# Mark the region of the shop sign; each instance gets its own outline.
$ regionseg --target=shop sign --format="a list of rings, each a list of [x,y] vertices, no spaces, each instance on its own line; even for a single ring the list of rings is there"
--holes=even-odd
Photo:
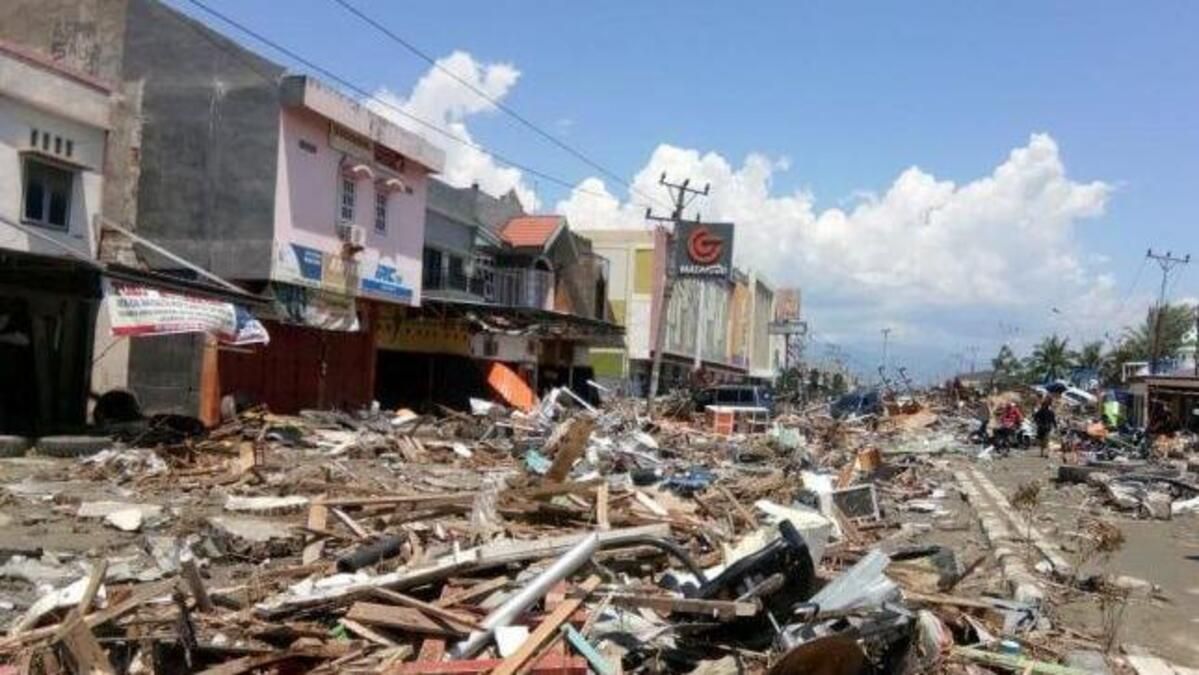
[[[376,346],[387,350],[423,353],[446,354],[471,356],[469,327],[465,322],[410,318],[402,316],[401,312],[391,309],[381,311],[375,328]]]
[[[357,278],[357,263],[342,256],[294,243],[290,243],[277,246],[273,277],[278,280],[349,295],[356,293],[358,287]]]
[[[234,345],[265,344],[270,340],[265,327],[246,309],[228,302],[133,284],[109,282],[105,290],[105,303],[113,336],[150,336],[195,333],[213,334],[220,342]]]
[[[673,273],[681,277],[698,277],[718,279],[730,279],[732,272],[733,248],[733,223],[712,223],[680,222],[675,225],[674,240]]]
[[[411,303],[413,296],[413,289],[403,283],[403,277],[395,267],[377,262],[372,273],[364,276],[360,282],[362,292],[390,300],[405,303]]]
[[[279,319],[285,322],[325,330],[347,332],[356,332],[360,328],[354,298],[306,287],[275,283],[271,285],[275,301],[275,309]]]

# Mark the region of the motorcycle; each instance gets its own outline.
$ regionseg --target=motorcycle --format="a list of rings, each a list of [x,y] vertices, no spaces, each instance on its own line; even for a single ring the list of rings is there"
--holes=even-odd
[[[1007,455],[1012,448],[1026,449],[1031,448],[1035,440],[1035,428],[1029,420],[1023,420],[1019,426],[1012,428],[1000,426],[992,430],[985,428],[979,428],[969,436],[971,442],[986,446],[992,446],[1000,455]]]

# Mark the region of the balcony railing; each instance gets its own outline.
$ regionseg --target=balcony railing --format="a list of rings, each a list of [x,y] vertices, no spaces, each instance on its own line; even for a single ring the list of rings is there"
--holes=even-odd
[[[500,305],[549,309],[553,307],[554,277],[552,272],[540,270],[503,268],[497,269],[477,269],[470,276],[460,269],[454,269],[444,265],[437,268],[426,268],[424,272],[424,287],[426,291],[457,291],[481,297],[485,302]]]

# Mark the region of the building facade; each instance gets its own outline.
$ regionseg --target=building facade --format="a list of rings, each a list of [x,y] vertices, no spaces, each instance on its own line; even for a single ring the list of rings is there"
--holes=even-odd
[[[29,49],[0,40],[0,382],[0,434],[32,434],[84,426],[95,316],[101,297],[101,277],[96,255],[107,139],[111,121],[111,91],[105,84],[85,73],[67,67]]]
[[[271,300],[263,315],[272,339],[270,345],[246,349],[223,349],[212,359],[212,345],[195,336],[130,341],[126,381],[148,411],[190,414],[210,410],[223,394],[267,404],[275,411],[292,412],[305,407],[356,407],[370,403],[374,394],[376,316],[386,307],[419,305],[427,175],[442,168],[443,152],[312,77],[285,74],[284,69],[155,0],[128,0],[121,33],[124,43],[121,77],[140,92],[139,167],[134,187],[137,234],[202,268]],[[146,266],[171,273],[185,273],[175,261],[138,250]]]
[[[423,262],[424,299],[420,310],[407,310],[385,318],[385,328],[381,330],[377,393],[383,405],[423,408],[439,404],[465,408],[470,397],[488,398],[494,388],[488,381],[499,369],[522,382],[533,394],[555,387],[568,387],[581,397],[594,396],[586,381],[592,378],[589,351],[594,345],[618,343],[620,330],[612,321],[607,302],[608,264],[593,252],[589,241],[573,232],[564,218],[554,215],[526,214],[514,192],[496,198],[474,186],[457,188],[432,179],[429,189]]]
[[[591,363],[600,382],[642,396],[648,391],[657,321],[664,320],[665,330],[660,389],[664,391],[696,382],[772,381],[777,371],[772,359],[770,329],[774,300],[773,287],[755,273],[735,270],[730,280],[679,279],[674,283],[671,301],[663,314],[662,296],[668,241],[664,232],[645,230],[585,230],[580,233],[590,239],[594,250],[608,260],[610,267],[609,298],[615,320],[625,326],[625,345],[591,349]]]

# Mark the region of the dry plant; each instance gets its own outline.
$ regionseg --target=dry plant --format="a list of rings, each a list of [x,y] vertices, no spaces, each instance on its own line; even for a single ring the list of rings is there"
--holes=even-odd
[[[1094,518],[1085,518],[1079,520],[1079,530],[1085,536],[1079,548],[1076,570],[1080,570],[1084,564],[1095,563],[1104,571],[1113,555],[1125,545],[1125,538],[1119,527],[1107,521]],[[1110,652],[1115,646],[1121,629],[1130,594],[1129,590],[1105,582],[1100,585],[1098,590],[1102,637],[1105,649]]]
[[[1040,496],[1041,484],[1034,480],[1019,485],[1013,494],[1010,500],[1011,505],[1025,518],[1026,523],[1025,542],[1031,554],[1032,540],[1033,517],[1041,504]]]
[[[1085,564],[1094,563],[1105,567],[1113,555],[1123,547],[1125,540],[1123,533],[1117,526],[1105,520],[1094,518],[1084,518],[1079,521],[1078,529],[1083,534],[1083,539],[1079,547],[1075,568],[1080,570]]]

